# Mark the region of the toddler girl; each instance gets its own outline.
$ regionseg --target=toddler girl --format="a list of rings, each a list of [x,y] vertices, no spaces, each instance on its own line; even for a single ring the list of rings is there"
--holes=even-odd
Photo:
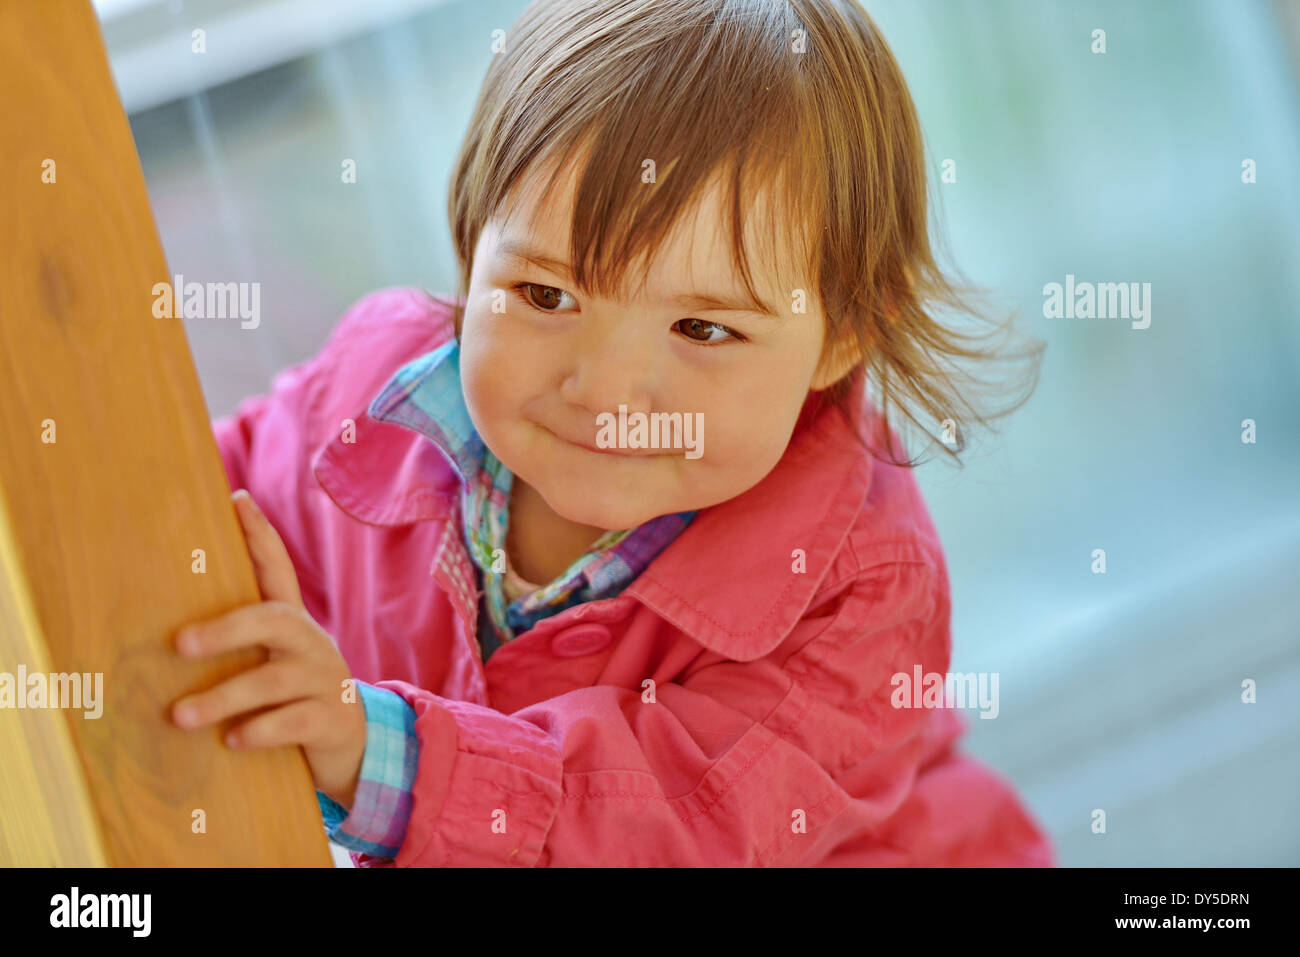
[[[563,0],[532,4],[506,34],[484,82],[450,185],[450,216],[462,280],[455,296],[394,287],[362,298],[341,320],[322,350],[213,426],[235,496],[265,601],[189,629],[188,655],[263,643],[269,661],[185,702],[193,728],[256,711],[233,732],[232,747],[303,746],[330,834],[360,866],[807,865],[1050,865],[1053,848],[1004,779],[956,750],[964,718],[897,693],[899,675],[945,673],[950,660],[949,587],[942,549],[888,411],[941,424],[961,450],[963,430],[988,419],[952,387],[949,362],[991,356],[934,320],[933,304],[965,305],[930,255],[923,148],[915,110],[895,60],[866,13],[848,0]]]

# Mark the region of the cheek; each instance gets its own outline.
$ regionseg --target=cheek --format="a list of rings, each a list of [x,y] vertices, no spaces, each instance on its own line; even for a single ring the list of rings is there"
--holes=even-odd
[[[460,372],[467,408],[477,429],[486,439],[494,431],[496,422],[512,408],[516,398],[512,392],[523,383],[512,351],[506,348],[507,338],[492,317],[485,318],[467,311],[460,346]]]
[[[736,394],[750,396],[744,401],[734,401],[729,397],[725,402],[712,404],[712,410],[704,413],[704,453],[698,464],[703,466],[699,476],[712,492],[730,496],[740,493],[764,478],[779,461],[788,443],[806,393],[797,382],[778,383],[769,379],[765,388],[753,391],[743,390]]]

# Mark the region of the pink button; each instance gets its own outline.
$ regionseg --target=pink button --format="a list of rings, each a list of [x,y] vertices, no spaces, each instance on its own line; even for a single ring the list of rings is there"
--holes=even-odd
[[[606,647],[610,642],[612,637],[609,629],[605,625],[594,623],[584,623],[561,630],[551,640],[551,650],[555,655],[563,657],[579,657],[592,654]]]

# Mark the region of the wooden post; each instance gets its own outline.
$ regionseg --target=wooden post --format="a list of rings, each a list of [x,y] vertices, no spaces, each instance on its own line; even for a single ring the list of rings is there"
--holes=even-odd
[[[301,749],[231,752],[218,736],[231,725],[186,732],[169,722],[169,703],[265,659],[264,650],[199,662],[179,658],[171,642],[178,627],[260,599],[180,319],[153,316],[153,284],[170,281],[129,127],[115,89],[90,0],[0,0],[0,216],[6,235],[0,266],[0,865],[332,865],[314,790]],[[50,673],[75,674],[93,698],[96,673],[102,675],[102,701],[59,709],[30,707],[36,685],[48,684],[50,699],[72,692],[72,678],[49,682]]]

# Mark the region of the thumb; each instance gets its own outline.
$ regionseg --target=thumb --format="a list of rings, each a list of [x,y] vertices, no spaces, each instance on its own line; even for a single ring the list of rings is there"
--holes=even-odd
[[[246,490],[240,489],[231,496],[240,521],[263,599],[269,601],[282,601],[299,607],[303,605],[295,570],[286,548],[278,533]]]

